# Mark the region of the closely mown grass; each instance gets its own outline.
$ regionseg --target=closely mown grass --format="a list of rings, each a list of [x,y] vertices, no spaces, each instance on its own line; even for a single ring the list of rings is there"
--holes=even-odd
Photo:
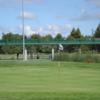
[[[73,92],[69,93],[59,93],[51,92],[53,93],[47,92],[43,93],[39,92],[38,93],[28,92],[27,93],[25,92],[21,93],[23,92],[17,92],[15,93],[1,93],[0,96],[0,100],[100,100],[100,98],[99,94],[95,93],[92,94],[88,93],[73,93],[75,92],[71,93]]]
[[[0,100],[100,100],[100,64],[98,63],[92,63],[94,64],[88,63],[90,64],[85,63],[67,62],[53,62],[46,60],[33,60],[25,62],[23,61],[2,61],[4,60],[0,61]]]

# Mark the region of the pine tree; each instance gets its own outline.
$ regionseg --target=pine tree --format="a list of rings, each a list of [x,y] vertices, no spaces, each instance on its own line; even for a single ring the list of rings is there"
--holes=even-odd
[[[100,38],[100,23],[97,27],[97,28],[94,35],[95,38]]]

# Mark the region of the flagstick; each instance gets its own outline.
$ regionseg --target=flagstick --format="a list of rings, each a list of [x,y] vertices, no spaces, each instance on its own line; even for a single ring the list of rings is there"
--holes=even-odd
[[[61,64],[61,60],[60,62],[61,59],[59,59],[58,64],[59,72],[60,70]],[[61,58],[61,53],[59,49],[59,53],[58,53],[60,58]]]
[[[60,61],[58,62],[58,66],[60,69],[61,65],[61,59],[62,61],[61,56],[61,51],[63,51],[63,47],[60,43],[59,45],[59,49],[58,53],[60,57],[59,59]]]

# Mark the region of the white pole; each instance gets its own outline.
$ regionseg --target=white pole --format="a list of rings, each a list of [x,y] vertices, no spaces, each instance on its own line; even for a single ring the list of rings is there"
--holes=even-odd
[[[25,49],[25,59],[23,60],[27,61],[27,49]]]
[[[52,48],[52,60],[54,60],[54,48]]]
[[[24,26],[24,1],[22,0],[22,29],[23,41],[23,60],[25,60],[25,39]]]

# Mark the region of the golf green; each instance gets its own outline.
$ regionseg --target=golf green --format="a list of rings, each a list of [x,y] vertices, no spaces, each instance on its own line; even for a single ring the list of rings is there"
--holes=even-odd
[[[46,60],[34,60],[32,61],[25,61],[27,62],[21,61],[0,61],[0,100],[100,100],[100,64],[98,63],[86,63],[66,62],[54,62]]]

